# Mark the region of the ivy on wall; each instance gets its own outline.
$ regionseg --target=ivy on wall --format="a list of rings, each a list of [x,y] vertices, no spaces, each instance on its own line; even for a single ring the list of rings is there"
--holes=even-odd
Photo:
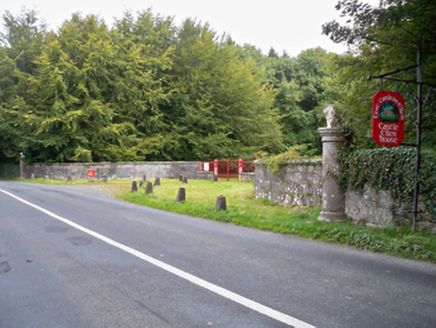
[[[275,155],[271,155],[259,153],[256,154],[258,161],[256,165],[261,166],[266,166],[267,170],[272,173],[273,176],[276,176],[280,174],[280,170],[287,164],[293,163],[300,165],[322,165],[322,162],[312,161],[318,159],[317,156],[309,158],[305,156],[300,156],[298,149],[300,147],[291,147],[286,152]]]
[[[381,148],[364,150],[350,148],[341,150],[340,177],[339,175],[338,180],[343,189],[346,190],[351,187],[362,192],[366,183],[377,190],[383,190],[390,191],[393,199],[404,202],[412,202],[414,190],[415,168],[416,150],[411,148],[395,147],[397,148]],[[420,188],[420,195],[422,195],[427,209],[432,215],[432,217],[436,217],[436,156],[432,154],[423,152],[421,156],[420,172],[419,176]]]
[[[298,153],[294,148],[290,148],[285,152],[277,155],[273,155],[266,157],[261,158],[261,159],[258,164],[259,165],[264,165],[266,166],[268,171],[269,171],[274,175],[278,175],[282,166],[290,161],[294,161],[300,159],[300,155]]]

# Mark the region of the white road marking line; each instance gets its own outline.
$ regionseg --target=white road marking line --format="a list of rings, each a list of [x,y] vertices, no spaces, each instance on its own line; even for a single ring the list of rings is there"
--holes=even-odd
[[[79,230],[141,259],[162,269],[188,281],[198,286],[200,286],[210,291],[269,317],[281,322],[297,328],[314,328],[314,326],[268,307],[213,284],[186,272],[176,268],[136,250],[113,240],[105,236],[77,224],[71,221],[53,213],[39,206],[29,202],[4,190],[0,189],[1,192],[14,198],[19,201],[44,213]]]

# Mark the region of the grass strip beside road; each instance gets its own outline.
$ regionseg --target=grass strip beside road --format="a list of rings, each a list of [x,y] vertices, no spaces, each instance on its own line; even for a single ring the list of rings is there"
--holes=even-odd
[[[161,179],[161,185],[153,187],[153,194],[145,195],[145,185],[136,192],[131,192],[132,180],[110,180],[106,183],[96,180],[90,184],[87,180],[72,181],[76,185],[83,184],[111,193],[118,198],[133,203],[171,212],[218,221],[268,231],[339,244],[347,245],[357,248],[407,258],[422,260],[436,263],[436,236],[424,229],[413,232],[409,226],[380,228],[372,228],[343,223],[325,223],[317,220],[320,211],[320,207],[300,207],[272,202],[267,199],[256,199],[253,182],[226,181],[190,180],[185,185],[177,179]],[[227,211],[215,211],[216,198],[220,195],[225,195],[227,206]],[[66,181],[37,179],[23,181],[47,184],[66,184]],[[177,203],[176,199],[179,187],[184,187],[186,191],[186,201]]]
[[[161,186],[154,187],[153,194],[145,195],[143,186],[138,192],[132,193],[129,188],[117,195],[118,198],[137,204],[172,212],[263,230],[317,240],[348,245],[361,249],[403,257],[436,262],[436,237],[425,230],[421,230],[413,232],[410,227],[371,228],[342,223],[335,224],[322,222],[317,220],[320,211],[320,207],[300,207],[272,202],[267,199],[256,199],[253,182],[223,181],[215,182],[204,180],[189,180],[187,184],[183,184],[177,179],[163,179]],[[226,196],[227,211],[215,211],[216,198],[220,195]],[[186,191],[186,201],[181,203],[175,202],[179,187],[184,187]]]
[[[214,182],[206,180],[189,180],[187,184],[183,184],[177,179],[163,179],[160,186],[155,187],[152,195],[145,195],[144,186],[136,194],[126,190],[116,197],[134,203],[176,213],[214,220],[257,229],[283,233],[287,233],[290,219],[300,222],[315,221],[319,213],[319,208],[312,207],[303,209],[295,207],[282,205],[265,199],[255,199],[253,182],[224,181]],[[221,195],[226,196],[227,211],[215,211],[216,198]],[[177,203],[176,197],[180,186],[186,189],[186,201]]]

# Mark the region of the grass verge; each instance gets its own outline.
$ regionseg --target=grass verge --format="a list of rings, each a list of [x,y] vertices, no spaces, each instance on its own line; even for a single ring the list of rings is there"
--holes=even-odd
[[[183,184],[177,179],[161,179],[161,186],[154,186],[154,193],[145,196],[144,186],[137,192],[131,192],[131,180],[109,180],[105,184],[97,180],[90,184],[87,180],[75,180],[70,184],[91,186],[107,192],[111,192],[116,197],[129,202],[158,209],[247,227],[322,241],[351,246],[360,249],[383,253],[400,257],[427,261],[436,263],[436,236],[430,234],[426,229],[414,231],[409,227],[370,228],[341,223],[325,223],[317,220],[320,211],[320,207],[310,207],[304,208],[275,203],[265,199],[255,199],[254,186],[252,182],[224,181],[215,182],[204,180],[189,180],[187,184]],[[215,211],[216,198],[220,195],[225,195],[227,204],[227,211]],[[66,181],[37,179],[23,181],[47,184],[66,184]],[[186,191],[186,201],[178,203],[175,201],[179,187],[184,187]]]

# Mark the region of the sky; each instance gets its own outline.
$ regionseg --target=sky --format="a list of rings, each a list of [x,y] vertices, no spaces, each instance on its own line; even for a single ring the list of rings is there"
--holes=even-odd
[[[347,48],[343,45],[334,44],[327,36],[322,35],[322,24],[335,20],[339,20],[340,12],[334,8],[338,0],[207,0],[67,0],[0,0],[0,17],[7,11],[15,15],[20,13],[21,8],[34,9],[39,12],[38,17],[45,20],[51,30],[57,30],[63,21],[70,19],[72,14],[79,12],[84,15],[93,14],[103,18],[106,23],[111,26],[115,18],[121,18],[124,12],[129,10],[133,13],[151,8],[154,15],[169,16],[173,17],[178,27],[185,18],[192,18],[207,24],[219,35],[225,34],[230,36],[238,44],[242,45],[247,43],[261,49],[265,55],[272,46],[280,55],[285,51],[292,57],[297,56],[301,51],[319,46],[330,52],[343,53]],[[363,0],[373,5],[378,4],[379,0]],[[1,31],[3,31],[3,23],[1,19]]]

